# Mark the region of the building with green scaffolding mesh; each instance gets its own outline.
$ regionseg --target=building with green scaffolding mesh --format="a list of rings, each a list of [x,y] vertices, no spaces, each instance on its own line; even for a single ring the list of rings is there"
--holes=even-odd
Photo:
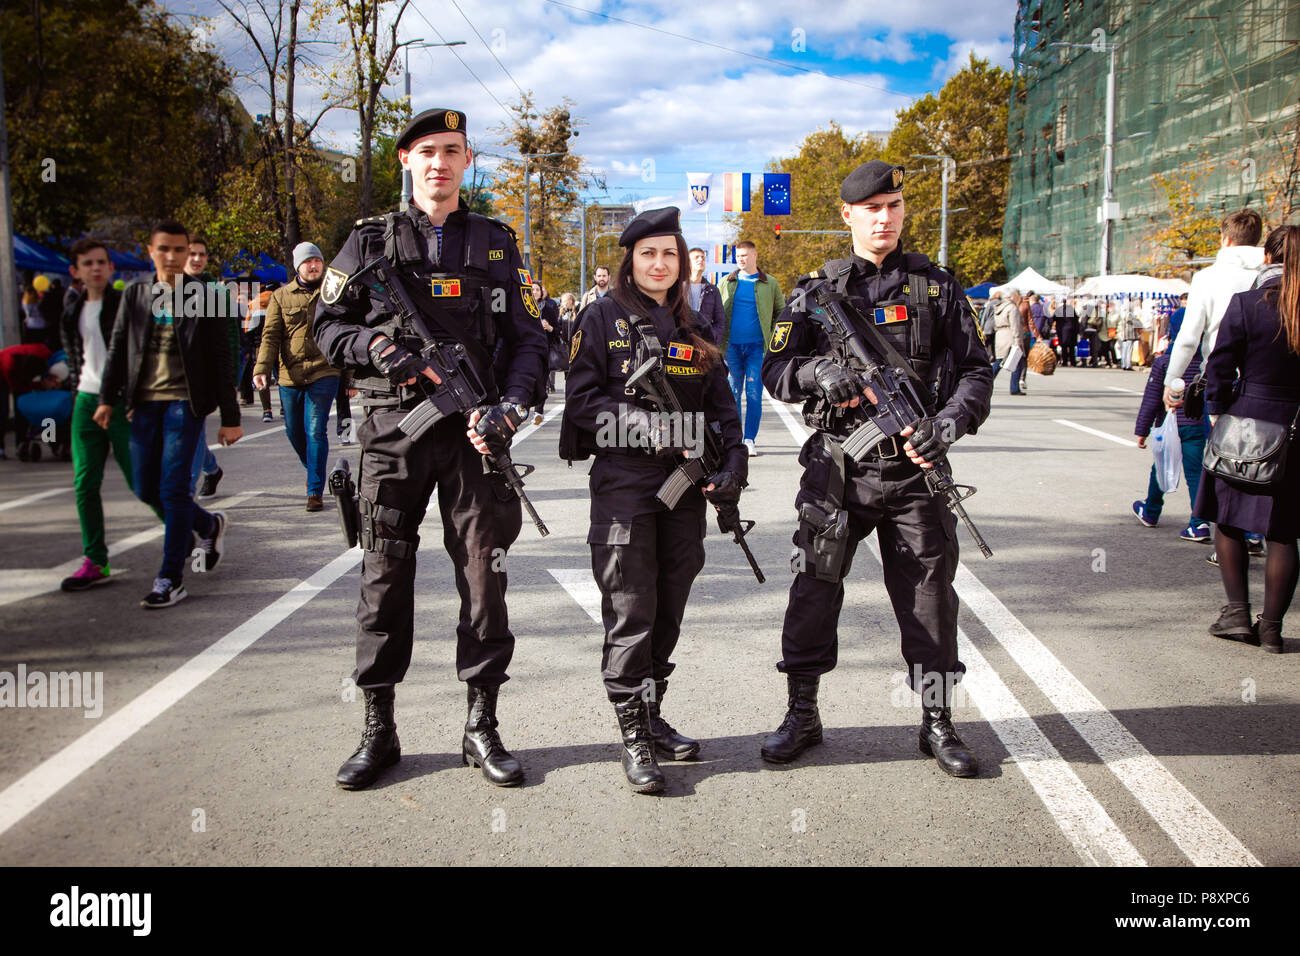
[[[1030,265],[1047,276],[1069,282],[1102,272],[1104,213],[1110,215],[1107,273],[1177,269],[1192,264],[1152,241],[1152,233],[1170,220],[1170,205],[1159,178],[1173,176],[1193,185],[1197,209],[1217,217],[1245,206],[1259,209],[1269,227],[1297,219],[1300,170],[1300,1],[1281,0],[1020,0],[1015,26],[1013,60],[1017,81],[1009,112],[1010,181],[1003,237],[1004,260],[1011,275]],[[1104,204],[1107,84],[1114,46],[1113,204]]]

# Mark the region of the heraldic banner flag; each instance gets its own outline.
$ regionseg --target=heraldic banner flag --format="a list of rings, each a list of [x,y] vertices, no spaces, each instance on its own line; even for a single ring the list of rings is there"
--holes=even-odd
[[[724,173],[724,212],[750,211],[751,177],[750,173]]]
[[[791,191],[790,184],[791,176],[787,173],[765,173],[763,179],[764,215],[789,215],[791,211]]]
[[[694,209],[707,208],[709,202],[712,173],[700,173],[686,172],[691,200],[690,207]]]

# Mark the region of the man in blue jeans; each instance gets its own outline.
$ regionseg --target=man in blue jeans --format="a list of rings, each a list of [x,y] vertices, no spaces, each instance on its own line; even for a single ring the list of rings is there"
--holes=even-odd
[[[307,472],[307,512],[321,512],[328,454],[328,416],[340,387],[339,371],[331,366],[314,342],[311,327],[324,271],[323,259],[318,246],[304,241],[294,249],[295,278],[275,291],[268,301],[264,330],[253,377],[257,389],[267,387],[270,373],[278,367],[280,400],[288,439]]]
[[[230,446],[241,438],[228,325],[223,303],[209,293],[205,283],[184,273],[189,237],[184,225],[165,219],[152,227],[148,250],[157,274],[126,286],[119,305],[100,387],[100,403],[92,417],[101,428],[108,428],[116,401],[124,399],[130,424],[134,493],[145,503],[162,509],[165,525],[163,562],[151,590],[140,603],[148,610],[168,607],[187,597],[182,581],[196,532],[200,539],[200,552],[194,554],[194,570],[211,571],[221,558],[226,518],[221,512],[209,513],[196,504],[191,495],[191,470],[206,415],[220,406],[222,426],[218,434],[219,443]]]
[[[739,410],[743,409],[743,428],[744,442],[750,455],[756,454],[755,443],[761,419],[763,391],[761,371],[766,345],[770,341],[773,318],[785,308],[785,298],[776,280],[758,268],[756,248],[753,242],[744,240],[736,244],[737,269],[719,283],[725,320],[725,330],[720,346],[726,357],[731,387]]]

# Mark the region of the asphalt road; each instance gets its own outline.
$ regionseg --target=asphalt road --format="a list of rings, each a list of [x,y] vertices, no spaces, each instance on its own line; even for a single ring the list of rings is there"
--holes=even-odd
[[[0,864],[582,864],[1293,865],[1300,861],[1296,792],[1300,791],[1300,640],[1279,657],[1205,635],[1223,597],[1208,547],[1177,541],[1188,499],[1175,491],[1157,530],[1139,527],[1128,506],[1145,492],[1151,454],[1132,446],[1132,425],[1146,373],[1065,368],[1049,379],[1031,375],[1027,398],[1011,398],[1001,375],[989,422],[953,450],[956,477],[980,490],[966,505],[996,554],[985,561],[961,528],[960,641],[969,673],[956,723],[983,763],[979,779],[952,780],[916,751],[917,699],[903,688],[897,630],[872,549],[859,549],[841,622],[840,667],[821,682],[825,743],[786,768],[764,765],[757,748],[784,713],[784,679],[774,669],[786,599],[800,428],[789,408],[768,401],[742,512],[759,523],[750,540],[769,581],[759,586],[733,543],[710,529],[707,566],[695,584],[664,712],[678,728],[704,742],[700,761],[667,765],[664,797],[632,795],[618,766],[615,721],[599,682],[601,631],[587,544],[587,469],[556,460],[558,396],[546,423],[523,434],[515,456],[540,466],[527,488],[553,533],[542,540],[527,522],[507,561],[516,656],[501,696],[502,737],[529,773],[524,787],[500,791],[460,763],[465,692],[454,676],[455,589],[432,515],[419,557],[416,653],[396,703],[403,758],[371,791],[342,792],[331,781],[360,736],[361,702],[349,686],[360,552],[345,550],[330,499],[320,515],[303,512],[303,473],[279,426],[252,421],[242,443],[216,452],[226,476],[212,505],[230,515],[226,557],[211,574],[187,574],[188,601],[156,613],[140,609],[161,553],[161,528],[109,464],[104,495],[115,582],[87,593],[61,594],[57,581],[78,565],[80,542],[68,463],[0,464],[0,673],[102,673],[103,698],[74,707],[0,707]],[[1262,561],[1254,559],[1252,591],[1261,606]],[[357,447],[331,449],[354,462]]]

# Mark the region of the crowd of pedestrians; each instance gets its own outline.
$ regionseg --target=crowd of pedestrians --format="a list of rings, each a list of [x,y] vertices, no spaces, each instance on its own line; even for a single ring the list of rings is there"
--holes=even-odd
[[[71,284],[29,282],[23,293],[23,341],[0,351],[0,459],[13,401],[19,458],[37,461],[46,443],[71,459],[83,554],[80,567],[60,584],[69,593],[112,582],[101,493],[105,466],[111,453],[132,492],[165,524],[162,561],[142,607],[162,609],[186,598],[185,568],[212,571],[220,563],[229,516],[197,503],[216,496],[224,472],[206,441],[205,417],[219,410],[218,445],[232,445],[241,438],[240,405],[252,405],[254,387],[260,395],[264,422],[273,422],[268,377],[278,382],[286,435],[306,470],[307,511],[322,511],[329,408],[338,402],[342,441],[352,444],[348,395],[340,374],[324,360],[311,338],[310,325],[323,272],[323,256],[312,243],[302,243],[294,252],[295,278],[283,287],[258,289],[256,283],[242,280],[230,288],[210,275],[207,242],[178,222],[163,219],[151,227],[147,248],[153,272],[130,283],[116,282],[107,245],[91,236],[78,240],[69,251]],[[53,421],[55,438],[45,433]]]

